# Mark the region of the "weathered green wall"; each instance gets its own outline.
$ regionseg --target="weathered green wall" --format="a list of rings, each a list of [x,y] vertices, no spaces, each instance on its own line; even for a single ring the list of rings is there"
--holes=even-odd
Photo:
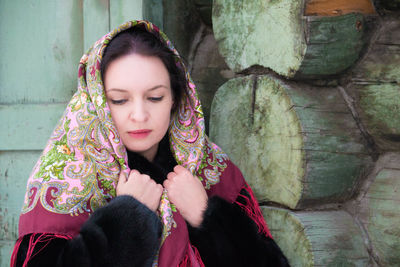
[[[114,27],[127,20],[142,18],[142,0],[92,0],[50,1],[14,0],[12,1],[0,1],[0,121],[1,128],[0,133],[0,267],[8,266],[11,253],[18,231],[18,219],[25,191],[26,181],[50,134],[60,117],[66,105],[76,88],[78,63],[80,58],[91,44]]]

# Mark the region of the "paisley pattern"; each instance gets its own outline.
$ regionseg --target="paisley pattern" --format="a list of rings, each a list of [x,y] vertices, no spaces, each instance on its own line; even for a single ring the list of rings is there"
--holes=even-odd
[[[48,142],[28,181],[22,214],[28,214],[40,203],[43,208],[50,213],[77,216],[88,214],[105,205],[116,196],[116,185],[120,171],[129,172],[126,150],[112,121],[110,110],[107,104],[101,77],[100,66],[104,50],[112,38],[122,31],[132,27],[142,27],[156,36],[175,54],[177,66],[185,71],[187,82],[187,97],[182,99],[177,112],[170,121],[169,134],[171,150],[178,164],[183,165],[201,180],[207,190],[219,182],[221,174],[227,166],[226,162],[228,158],[219,147],[209,141],[205,133],[204,117],[195,86],[180,57],[170,41],[157,27],[147,21],[130,21],[123,24],[97,41],[81,58],[78,71],[78,89],[67,106],[65,111]],[[175,209],[164,192],[158,212],[164,226],[162,237],[162,245],[177,225],[174,219]]]

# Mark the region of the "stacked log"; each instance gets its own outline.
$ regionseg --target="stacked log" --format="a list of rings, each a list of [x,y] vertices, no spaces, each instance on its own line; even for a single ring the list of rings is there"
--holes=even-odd
[[[213,28],[219,47],[220,52],[225,58],[229,67],[237,72],[248,68],[254,65],[259,65],[271,69],[277,73],[287,77],[318,78],[339,73],[352,65],[359,57],[360,52],[364,44],[363,34],[365,29],[364,24],[364,15],[374,14],[374,8],[369,0],[345,1],[341,0],[331,1],[316,0],[252,1],[237,1],[215,0],[213,7]]]
[[[361,176],[370,165],[371,160],[363,144],[363,139],[351,114],[338,91],[331,88],[317,88],[304,84],[285,82],[271,76],[259,76],[253,75],[230,80],[220,88],[214,98],[211,115],[210,136],[212,140],[222,147],[242,171],[249,184],[253,187],[259,201],[270,201],[282,204],[293,209],[320,203],[340,202],[350,198]]]
[[[347,213],[343,211],[324,211],[302,212],[292,212],[284,209],[264,207],[262,209],[265,219],[268,223],[275,240],[280,247],[285,249],[285,255],[289,258],[291,266],[369,266],[371,262],[368,253],[361,230],[355,224],[352,217]]]
[[[400,261],[400,200],[398,192],[400,177],[400,15],[395,7],[397,1],[386,1],[388,11],[378,18],[371,0],[363,0],[243,1],[214,0],[213,5],[213,29],[220,53],[235,75],[218,89],[212,104],[210,119],[210,138],[224,149],[233,161],[242,171],[247,181],[254,190],[275,240],[284,252],[292,266],[397,266]]]
[[[398,16],[387,16],[380,28],[377,32],[374,40],[372,41],[369,53],[359,62],[352,71],[351,80],[346,89],[354,101],[357,110],[368,131],[373,137],[376,144],[381,151],[400,151],[400,43],[400,21]]]
[[[355,217],[362,225],[369,238],[369,245],[376,262],[382,266],[397,266],[400,261],[399,255],[400,247],[400,193],[400,153],[385,153],[377,162],[374,170],[371,174],[363,192],[351,205]]]

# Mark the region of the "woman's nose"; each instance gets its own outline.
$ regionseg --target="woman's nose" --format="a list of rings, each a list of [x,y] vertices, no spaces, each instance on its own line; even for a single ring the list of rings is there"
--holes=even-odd
[[[139,122],[143,122],[147,120],[149,115],[144,104],[140,102],[136,103],[134,103],[130,111],[129,118],[134,121]]]

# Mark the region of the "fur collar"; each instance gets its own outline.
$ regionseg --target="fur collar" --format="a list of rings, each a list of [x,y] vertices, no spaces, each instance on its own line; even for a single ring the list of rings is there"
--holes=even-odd
[[[137,153],[128,150],[128,164],[130,169],[134,169],[138,170],[141,174],[145,174],[150,176],[153,180],[159,184],[162,184],[166,177],[168,173],[172,171],[177,164],[171,153],[169,146],[168,136],[166,134],[160,142],[156,156],[153,162],[148,161],[146,158]]]

